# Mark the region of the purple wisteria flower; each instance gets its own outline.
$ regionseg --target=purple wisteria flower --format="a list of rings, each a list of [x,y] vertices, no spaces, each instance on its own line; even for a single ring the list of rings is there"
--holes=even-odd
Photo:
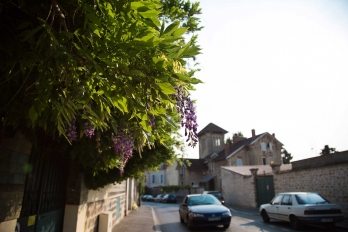
[[[185,128],[185,136],[187,136],[187,138],[186,142],[189,142],[189,146],[195,147],[198,141],[197,129],[198,127],[197,121],[197,117],[195,111],[194,105],[189,96],[183,89],[182,86],[177,86],[179,87],[175,87],[176,93],[171,97],[176,100],[177,104],[177,112],[182,114],[181,115],[181,126]]]
[[[122,129],[120,129],[117,134],[113,137],[113,141],[114,145],[113,146],[115,154],[120,156],[120,163],[118,168],[120,171],[120,175],[122,176],[124,172],[124,168],[129,159],[132,157],[132,153],[134,148],[134,144],[132,136],[132,133]]]
[[[70,142],[78,140],[77,139],[77,128],[75,124],[76,124],[76,120],[75,118],[69,123],[65,123],[66,127],[66,134]]]
[[[88,122],[85,123],[85,136],[89,138],[93,138],[92,137],[94,134],[94,127],[92,123],[88,121]]]
[[[149,115],[150,120],[149,121],[149,126],[150,124],[153,129],[155,125],[155,116],[151,114],[152,115]]]

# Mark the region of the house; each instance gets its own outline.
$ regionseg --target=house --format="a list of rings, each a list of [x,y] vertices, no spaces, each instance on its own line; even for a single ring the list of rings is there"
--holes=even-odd
[[[199,145],[199,159],[204,161],[208,169],[206,175],[202,175],[198,185],[205,187],[206,190],[221,190],[221,179],[220,170],[222,166],[242,166],[263,165],[267,165],[271,163],[280,164],[282,163],[281,155],[282,143],[276,139],[275,134],[271,134],[267,132],[256,135],[255,130],[251,129],[251,137],[248,138],[235,134],[231,143],[225,143],[225,135],[227,131],[212,123],[210,123],[198,133]],[[199,173],[195,173],[197,176]]]
[[[204,159],[185,159],[191,165],[189,165],[185,162],[181,163],[183,165],[177,164],[178,175],[179,179],[179,184],[180,186],[184,186],[197,187],[198,186],[201,179],[207,175],[208,168],[206,164]]]
[[[161,164],[158,170],[156,171],[148,172],[150,171],[145,171],[145,185],[150,188],[152,188],[169,185],[178,185],[178,170],[176,169],[176,165],[172,164]]]

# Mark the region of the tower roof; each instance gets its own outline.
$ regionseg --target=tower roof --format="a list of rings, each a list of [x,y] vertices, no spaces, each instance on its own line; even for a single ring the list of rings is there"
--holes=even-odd
[[[212,132],[225,134],[229,132],[212,123],[210,123],[198,133],[198,136],[205,134],[203,133]]]

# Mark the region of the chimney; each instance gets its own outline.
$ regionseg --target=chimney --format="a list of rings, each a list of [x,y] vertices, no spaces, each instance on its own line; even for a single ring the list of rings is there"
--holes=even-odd
[[[255,131],[256,130],[252,129],[252,137],[255,137]]]
[[[240,136],[239,136],[235,134],[234,136],[233,134],[233,143],[236,143],[247,138]]]
[[[273,138],[275,138],[275,133],[272,134]]]
[[[229,155],[230,151],[230,145],[231,144],[227,143],[225,145],[225,154],[226,156]]]

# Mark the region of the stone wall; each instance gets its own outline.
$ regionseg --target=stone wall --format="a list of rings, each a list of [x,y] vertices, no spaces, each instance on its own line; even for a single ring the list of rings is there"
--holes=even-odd
[[[73,231],[90,232],[98,232],[99,223],[99,215],[103,213],[111,213],[112,217],[112,227],[115,227],[130,209],[131,204],[134,202],[134,191],[136,191],[136,186],[131,187],[126,185],[127,183],[136,184],[136,182],[128,180],[118,184],[111,184],[97,190],[87,190],[83,184],[83,177],[82,180],[81,187],[78,187],[78,184],[73,184],[70,186],[76,186],[73,192],[77,192],[76,196],[72,195],[68,198],[70,204],[67,204],[65,209],[64,224],[63,232]],[[129,204],[127,200],[127,195],[131,201]],[[70,187],[68,184],[68,192]]]
[[[251,176],[244,176],[225,169],[221,167],[221,175],[223,183],[222,188],[222,193],[226,204],[229,205],[233,204],[238,205],[245,207],[256,207],[255,196],[256,195],[255,182],[254,178],[250,175]]]
[[[25,183],[25,174],[28,160],[31,153],[31,143],[25,139],[24,135],[19,132],[12,138],[8,138],[2,137],[0,144],[0,231],[6,231],[1,228],[8,228],[6,224],[11,224],[11,229],[15,225],[17,217],[19,218],[22,206]]]
[[[274,182],[275,194],[282,192],[318,192],[329,201],[340,205],[343,213],[346,218],[348,218],[348,152],[340,152],[338,153],[292,162],[292,170],[276,172],[264,173],[260,171],[256,174],[261,175],[273,175]],[[221,169],[222,183],[223,184],[222,189],[226,203],[229,204],[234,204],[247,207],[257,207],[255,183],[251,174],[242,174],[230,171],[222,167]]]

